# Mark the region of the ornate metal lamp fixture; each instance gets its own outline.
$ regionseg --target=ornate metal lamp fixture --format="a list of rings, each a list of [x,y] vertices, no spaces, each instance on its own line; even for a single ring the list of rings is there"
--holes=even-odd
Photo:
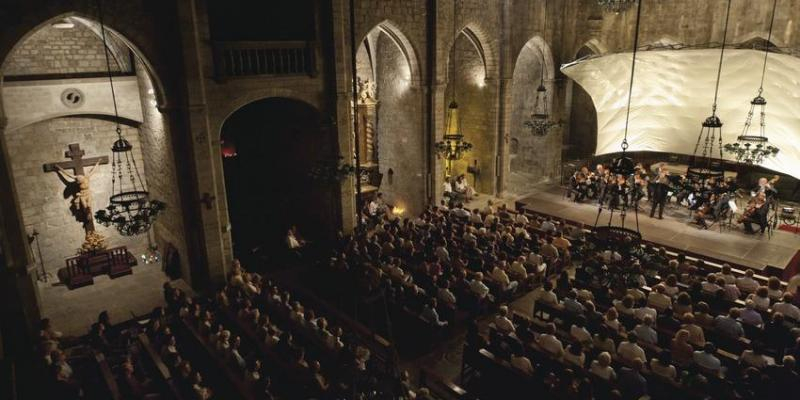
[[[447,109],[446,124],[443,140],[434,144],[434,149],[438,157],[444,159],[446,163],[445,168],[446,177],[451,175],[453,162],[460,159],[473,148],[472,143],[465,141],[464,136],[460,130],[460,122],[459,118],[458,105],[456,101],[457,85],[457,80],[455,75],[456,67],[456,41],[457,37],[456,32],[456,0],[453,0],[453,41],[452,50],[451,77],[453,81],[452,99]]]
[[[122,235],[131,236],[147,232],[155,221],[156,217],[166,208],[165,203],[150,198],[150,195],[136,165],[136,161],[131,151],[133,147],[122,135],[113,83],[106,32],[103,22],[102,1],[98,3],[100,10],[100,25],[108,75],[115,115],[117,139],[112,146],[112,193],[109,199],[109,204],[106,209],[97,211],[95,215],[96,220],[105,226],[114,226]]]
[[[779,148],[770,145],[767,137],[765,134],[765,120],[766,114],[765,109],[767,102],[762,95],[767,62],[769,51],[769,45],[764,48],[765,53],[760,86],[756,97],[750,102],[751,106],[746,119],[742,133],[738,138],[736,142],[725,144],[724,150],[734,156],[738,162],[749,164],[760,164],[766,159],[775,155],[779,152]],[[754,135],[749,135],[753,117],[756,107],[759,107],[760,114],[759,129],[758,134]],[[767,42],[769,43],[773,29],[777,0],[774,1]]]
[[[534,136],[546,136],[549,132],[551,128],[559,124],[550,120],[550,116],[548,110],[549,99],[547,90],[544,84],[544,78],[546,66],[544,52],[542,52],[541,72],[540,83],[536,91],[533,113],[531,115],[531,119],[524,122],[524,125],[529,128]],[[546,43],[547,29],[547,0],[544,4],[543,36]]]
[[[722,158],[723,147],[722,136],[722,128],[723,124],[719,117],[716,115],[718,94],[725,49],[731,5],[731,0],[728,0],[725,23],[714,96],[712,107],[712,115],[706,118],[701,125],[701,130],[687,170],[687,175],[691,177],[702,179],[711,177],[715,177],[719,178],[725,175],[722,165],[713,159],[715,150],[718,150],[720,161]],[[715,149],[715,141],[718,141],[718,149]],[[701,150],[700,154],[697,153]]]
[[[638,215],[638,207],[635,201],[631,205],[632,195],[632,186],[630,182],[635,170],[634,161],[625,153],[629,146],[627,139],[633,86],[635,74],[636,58],[638,49],[641,15],[641,9],[643,0],[639,0],[637,11],[629,88],[624,135],[621,145],[622,152],[618,158],[612,159],[611,172],[616,175],[617,184],[608,183],[599,201],[599,207],[594,229],[597,239],[609,244],[620,244],[627,241],[635,244],[641,241],[642,236],[639,230]],[[625,227],[625,220],[627,211],[632,206],[634,211],[636,222],[636,230]],[[599,219],[605,205],[604,200],[609,200],[609,219],[607,226],[598,226]],[[619,208],[620,225],[612,225],[615,209],[612,205],[612,199],[608,199],[609,195],[618,200],[614,201]],[[627,184],[621,184],[620,180]]]
[[[626,11],[636,0],[597,0],[598,3],[605,11],[609,12],[618,13]]]
[[[328,160],[319,162],[309,173],[309,177],[314,180],[322,182],[334,183],[341,182],[347,177],[354,174],[356,170],[355,166],[343,162],[344,158],[340,156],[335,160]]]

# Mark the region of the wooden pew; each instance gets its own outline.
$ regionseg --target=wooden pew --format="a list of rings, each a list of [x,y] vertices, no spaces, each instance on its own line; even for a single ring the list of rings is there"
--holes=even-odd
[[[159,352],[154,349],[147,335],[141,332],[137,337],[138,342],[150,362],[154,367],[156,372],[154,378],[167,389],[172,399],[181,400],[186,398],[176,381],[171,375],[169,368],[164,363],[160,356]]]
[[[192,324],[188,323],[185,319],[178,318],[176,325],[188,333],[196,345],[203,349],[216,368],[216,371],[221,372],[222,376],[235,392],[238,398],[249,400],[253,400],[256,398],[252,389],[244,381],[242,375],[232,370],[225,360],[220,357],[216,352],[207,342]]]
[[[239,323],[238,318],[228,309],[218,310],[217,317],[221,319],[224,326],[234,334],[242,337],[243,343],[247,343],[254,348],[257,354],[262,357],[262,368],[271,372],[273,385],[279,386],[283,384],[287,387],[292,389],[292,393],[306,393],[310,386],[309,380],[294,373],[296,369],[289,361],[282,357],[275,351],[267,346],[263,341],[259,340],[258,336],[254,329],[249,326]]]
[[[92,350],[92,355],[97,365],[105,386],[103,390],[108,397],[113,400],[121,400],[122,398],[115,376],[113,374],[103,353]]]
[[[449,380],[445,379],[428,367],[424,367],[420,370],[419,387],[426,387],[439,398],[443,400],[464,400],[469,398],[466,390]]]

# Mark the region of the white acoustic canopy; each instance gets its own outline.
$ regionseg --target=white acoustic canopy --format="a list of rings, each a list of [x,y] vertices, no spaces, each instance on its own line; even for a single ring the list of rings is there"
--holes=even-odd
[[[682,49],[678,50],[654,50],[638,52],[637,57],[628,133],[629,151],[656,151],[692,155],[701,129],[701,123],[711,112],[720,53],[720,49]],[[800,179],[800,58],[787,55],[770,53],[763,95],[768,103],[766,107],[766,133],[771,144],[780,148],[778,155],[766,160],[762,166]],[[561,71],[582,86],[592,98],[597,112],[598,135],[596,155],[619,152],[625,128],[625,118],[631,69],[632,53],[619,53],[584,60],[562,66]],[[717,114],[723,122],[723,144],[735,142],[742,131],[752,98],[756,96],[760,81],[764,57],[764,51],[733,49],[725,50],[720,87]],[[758,134],[760,116],[754,114],[750,135]],[[719,157],[718,141],[712,156]],[[733,160],[732,156],[723,152],[723,158]]]

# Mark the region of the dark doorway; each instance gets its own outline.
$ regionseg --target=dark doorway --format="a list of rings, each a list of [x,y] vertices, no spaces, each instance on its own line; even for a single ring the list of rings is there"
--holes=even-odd
[[[578,83],[573,81],[572,90],[572,99],[570,117],[568,141],[565,147],[566,150],[565,159],[571,160],[578,159],[584,159],[590,157],[595,154],[597,143],[597,113],[592,98]],[[576,59],[579,59],[594,54],[592,50],[585,46],[577,52]]]
[[[258,248],[261,254],[276,255],[285,248],[285,236],[289,226],[296,225],[301,235],[310,241],[320,241],[331,237],[338,228],[334,184],[312,180],[308,173],[323,160],[329,159],[335,144],[331,133],[321,129],[319,112],[313,106],[300,101],[283,98],[268,98],[251,103],[234,112],[224,123],[221,136],[225,156],[223,160],[228,204],[234,244],[234,252],[237,257],[248,257]]]

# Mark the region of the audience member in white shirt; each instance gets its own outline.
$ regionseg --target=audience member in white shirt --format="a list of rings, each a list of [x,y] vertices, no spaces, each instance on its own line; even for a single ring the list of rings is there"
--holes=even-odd
[[[497,315],[494,322],[496,328],[501,332],[507,334],[513,333],[515,331],[515,327],[512,321],[508,318],[509,310],[507,306],[504,305],[500,307]]]
[[[646,355],[644,350],[637,344],[638,338],[635,333],[629,333],[626,341],[622,341],[618,346],[617,353],[621,360],[629,365],[634,359],[638,358],[642,360],[646,360]]]
[[[783,296],[782,301],[774,304],[772,308],[773,308],[773,312],[778,312],[782,313],[786,317],[788,317],[796,321],[800,321],[800,308],[794,305],[793,302],[794,296],[787,291]]]
[[[590,373],[603,379],[608,381],[612,381],[616,379],[616,374],[611,364],[611,355],[607,352],[601,352],[598,356],[596,360],[592,361],[589,369]]]
[[[536,342],[540,348],[549,354],[558,358],[562,356],[564,352],[564,349],[561,341],[555,336],[556,328],[553,323],[550,323],[545,326],[545,333],[543,333],[537,338]]]
[[[756,291],[760,285],[755,279],[753,279],[754,274],[753,270],[749,269],[745,271],[745,276],[740,277],[736,279],[736,285],[742,292],[747,293],[752,293]]]
[[[490,289],[483,282],[484,277],[482,272],[476,273],[474,279],[470,283],[470,287],[471,291],[477,295],[481,299],[485,298],[489,295]]]

